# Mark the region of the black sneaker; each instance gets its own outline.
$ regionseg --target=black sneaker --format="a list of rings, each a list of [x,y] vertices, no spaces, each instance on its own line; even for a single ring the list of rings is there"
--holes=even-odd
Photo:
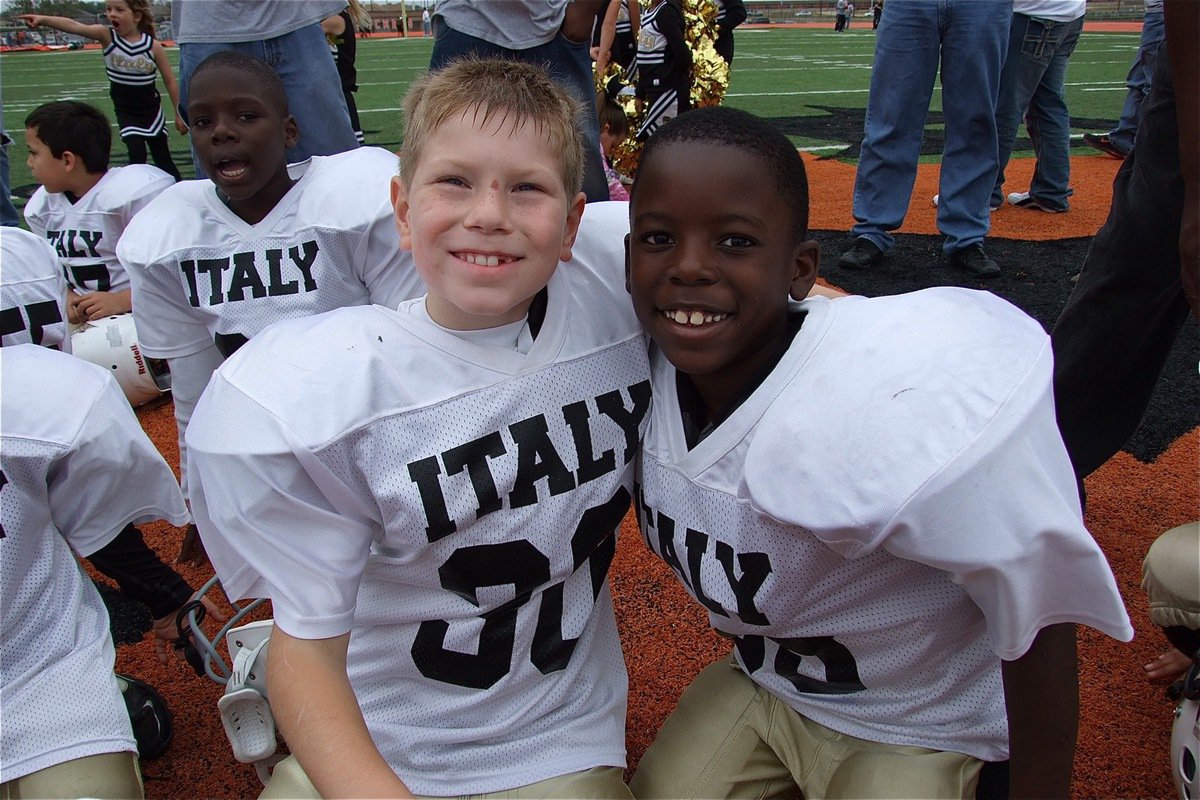
[[[838,266],[845,269],[856,270],[865,270],[879,263],[883,257],[883,253],[881,249],[868,239],[864,237],[858,237],[849,250],[842,254],[838,261]]]
[[[166,751],[172,738],[173,728],[172,717],[166,702],[160,693],[148,684],[126,675],[115,673],[130,719],[140,758],[149,760],[161,757]]]
[[[1095,134],[1087,133],[1082,136],[1083,141],[1087,144],[1111,156],[1120,160],[1124,160],[1128,155],[1128,153],[1118,148],[1111,140],[1107,134]]]
[[[1010,193],[1007,197],[1009,203],[1016,207],[1031,210],[1037,210],[1049,213],[1062,213],[1068,211],[1067,207],[1059,208],[1048,205],[1036,199],[1028,192]]]
[[[982,244],[976,243],[954,252],[949,258],[949,262],[952,267],[962,270],[981,278],[989,278],[1001,275],[1001,270],[997,263],[986,255]]]

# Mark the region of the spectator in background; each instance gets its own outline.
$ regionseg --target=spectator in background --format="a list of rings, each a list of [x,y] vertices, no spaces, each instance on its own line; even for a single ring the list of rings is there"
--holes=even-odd
[[[835,5],[835,32],[843,32],[846,26],[847,0],[836,0]]]
[[[734,54],[734,29],[746,19],[747,13],[743,0],[713,0],[717,8],[716,22],[717,26],[717,34],[714,44],[714,48],[730,67]]]
[[[1028,191],[1009,193],[1007,200],[1016,207],[1054,213],[1068,210],[1070,167],[1070,120],[1064,89],[1067,65],[1082,31],[1086,0],[1014,0],[1008,51],[1001,76],[996,113],[998,144],[998,170],[990,202],[990,208],[998,208],[1004,201],[1005,170],[1010,158],[1022,115],[1036,155],[1034,175]]]
[[[883,0],[873,0],[872,4],[873,24],[873,30],[878,29],[880,23],[883,7]]]
[[[608,200],[609,189],[602,162],[590,45],[592,28],[603,0],[512,0],[508,2],[480,2],[476,0],[441,0],[436,5],[432,17],[434,44],[429,67],[435,70],[464,55],[473,54],[482,58],[508,58],[543,65],[555,81],[568,89],[585,108],[581,120],[587,145],[583,190],[589,202]]]
[[[218,51],[235,50],[267,62],[282,79],[287,95],[289,110],[302,133],[296,144],[288,150],[287,160],[291,163],[307,160],[312,155],[331,155],[358,147],[335,64],[326,54],[329,47],[319,22],[327,17],[337,15],[345,6],[344,0],[293,0],[289,2],[244,3],[239,0],[172,0],[172,19],[180,52],[181,114],[188,106],[188,86],[194,69],[209,56]],[[207,177],[192,149],[197,178]]]
[[[853,19],[855,8],[852,0],[848,0],[846,8],[846,19],[845,30],[849,30]]]
[[[950,266],[982,279],[1000,275],[1000,267],[984,252],[983,241],[990,228],[988,203],[997,172],[996,102],[1012,17],[1012,0],[945,0],[939,4],[923,0],[888,0],[888,17],[878,31],[861,152],[855,180],[853,211],[857,224],[852,228],[853,244],[839,259],[841,269],[867,269],[880,262],[895,242],[890,232],[902,225],[911,198],[929,105],[940,66],[945,137],[940,173],[937,224],[945,239],[942,250]]]
[[[358,0],[352,0],[349,4],[336,15],[325,18],[321,23],[334,59],[343,94],[356,140],[361,145],[365,140],[353,93],[357,91],[356,54],[355,29],[364,30],[370,25],[371,19]]]
[[[422,28],[424,36],[430,36],[432,32],[431,23],[431,17],[427,6],[422,12]]]
[[[1118,159],[1124,159],[1132,150],[1141,117],[1141,105],[1149,94],[1159,48],[1165,37],[1163,0],[1145,0],[1144,15],[1139,49],[1126,78],[1127,92],[1120,120],[1115,128],[1104,134],[1085,133],[1082,138],[1086,143]]]

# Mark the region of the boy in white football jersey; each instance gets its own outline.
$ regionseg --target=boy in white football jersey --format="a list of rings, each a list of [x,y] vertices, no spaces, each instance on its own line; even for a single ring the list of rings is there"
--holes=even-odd
[[[130,279],[115,251],[118,241],[135,214],[175,180],[158,168],[141,163],[110,169],[111,130],[107,117],[95,107],[76,101],[53,101],[38,107],[25,118],[25,137],[29,153],[27,164],[40,186],[25,207],[24,214],[31,231],[49,240],[60,260],[69,286],[67,309],[72,326],[131,311]]]
[[[0,521],[0,685],[4,706],[0,738],[0,797],[142,797],[134,730],[114,671],[114,650],[106,607],[95,587],[73,555],[93,556],[138,521],[162,518],[180,525],[188,516],[172,471],[143,432],[121,390],[105,370],[75,357],[31,344],[0,347]]]
[[[56,254],[44,238],[19,228],[6,226],[0,232],[0,346],[30,343],[70,352],[70,337],[66,320],[67,285]]]
[[[382,148],[364,148],[288,166],[285,152],[303,133],[288,112],[286,93],[278,76],[266,63],[239,52],[225,50],[201,62],[190,79],[188,109],[193,147],[208,179],[177,184],[157,198],[123,236],[117,251],[130,271],[137,300],[134,312],[143,354],[169,361],[181,450],[189,416],[213,369],[248,339],[273,322],[347,306],[375,303],[393,307],[423,290],[406,254],[401,251],[386,194],[387,182],[396,171],[397,157]]]
[[[666,125],[646,144],[632,193],[628,272],[635,309],[652,340],[653,408],[640,463],[639,518],[646,541],[708,612],[711,626],[734,641],[733,659],[712,665],[698,676],[645,754],[630,786],[636,797],[972,797],[982,763],[1010,759],[1012,797],[1067,797],[1076,732],[1077,696],[1074,623],[1082,622],[1124,641],[1133,633],[1106,560],[1083,525],[1069,461],[1054,423],[1049,340],[1038,324],[992,294],[949,288],[877,298],[805,299],[818,272],[818,244],[807,240],[808,190],[802,162],[789,140],[764,121],[732,108],[692,110]]]
[[[580,106],[536,65],[502,61],[461,61],[418,80],[407,94],[402,169],[390,186],[402,246],[410,251],[429,293],[397,308],[350,308],[271,326],[219,369],[196,409],[188,434],[193,507],[207,551],[230,597],[270,596],[276,622],[269,649],[268,682],[272,709],[293,756],[275,768],[267,796],[379,796],[630,797],[623,781],[626,678],[606,576],[620,522],[631,501],[633,460],[650,402],[645,343],[623,288],[621,241],[627,225],[625,204],[584,202]]]

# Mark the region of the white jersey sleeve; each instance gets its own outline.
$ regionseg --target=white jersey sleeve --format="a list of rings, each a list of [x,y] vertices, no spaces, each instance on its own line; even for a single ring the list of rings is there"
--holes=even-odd
[[[70,352],[70,339],[66,319],[66,282],[54,251],[43,237],[16,227],[0,228],[0,344],[7,346],[24,343],[36,344]]]
[[[0,687],[4,700],[4,724],[0,728],[0,765],[6,781],[73,759],[95,754],[136,750],[127,712],[113,675],[114,651],[104,602],[72,554],[89,555],[112,540],[127,523],[160,517],[178,525],[187,515],[171,470],[142,431],[124,395],[106,371],[75,357],[32,345],[0,348],[0,364],[4,377],[0,392],[0,557]],[[52,711],[54,724],[46,725],[48,710]]]
[[[904,342],[892,352],[881,346],[838,355],[877,365],[842,377],[821,419],[795,413],[792,405],[778,402],[761,422],[773,435],[757,437],[746,458],[746,482],[754,503],[776,519],[803,526],[844,557],[859,558],[881,548],[896,556],[947,571],[983,610],[999,657],[1012,660],[1023,654],[1040,628],[1065,621],[1085,623],[1123,641],[1133,632],[1105,558],[1083,524],[1074,478],[1055,420],[1051,387],[1052,363],[1049,338],[1038,324],[1015,307],[989,294],[940,289],[867,304],[862,297],[838,306],[841,330],[853,327],[862,342]],[[832,491],[843,485],[839,504],[801,503],[794,487],[810,486]],[[828,451],[829,455],[812,461],[795,457],[801,452]]]

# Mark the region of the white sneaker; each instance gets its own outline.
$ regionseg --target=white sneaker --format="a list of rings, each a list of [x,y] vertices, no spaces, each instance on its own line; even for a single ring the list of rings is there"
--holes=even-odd
[[[1019,193],[1012,193],[1007,196],[1008,202],[1016,207],[1033,210],[1039,210],[1048,213],[1061,213],[1067,211],[1067,208],[1054,208],[1043,204],[1031,196],[1029,192],[1021,192]]]
[[[934,207],[938,207],[940,194],[935,194],[932,198],[932,204]],[[1003,203],[1001,203],[994,205],[989,206],[990,211],[997,211],[1002,207]]]

